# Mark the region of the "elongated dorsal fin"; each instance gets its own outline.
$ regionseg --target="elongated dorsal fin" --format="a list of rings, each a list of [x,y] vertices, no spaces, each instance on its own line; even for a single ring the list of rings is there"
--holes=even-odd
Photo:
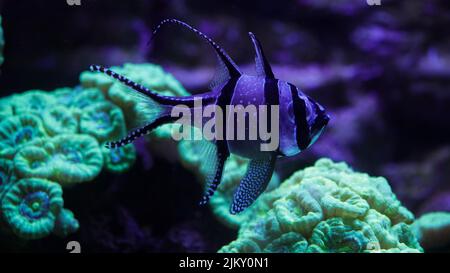
[[[259,41],[256,37],[252,32],[248,32],[251,39],[255,49],[255,57],[256,69],[257,75],[262,77],[269,78],[274,78],[274,75],[272,71],[271,67],[266,58],[262,49],[262,47]]]
[[[218,56],[219,62],[218,70],[214,78],[213,83],[215,85],[222,83],[230,78],[235,77],[239,77],[242,73],[234,62],[224,50],[210,38],[205,34],[186,23],[176,19],[165,19],[154,29],[152,39],[153,39],[158,32],[161,27],[166,24],[174,24],[179,25],[193,32],[208,42],[213,48]]]

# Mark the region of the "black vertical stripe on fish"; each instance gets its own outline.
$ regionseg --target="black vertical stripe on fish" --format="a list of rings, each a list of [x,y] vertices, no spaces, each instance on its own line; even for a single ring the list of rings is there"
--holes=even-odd
[[[306,107],[306,103],[303,99],[299,97],[296,86],[289,84],[290,86],[293,103],[294,112],[296,128],[296,135],[298,147],[302,150],[307,148],[310,141],[310,130],[307,119]]]
[[[236,77],[231,79],[227,82],[227,83],[222,89],[217,99],[217,103],[216,104],[220,106],[225,110],[225,106],[230,105],[232,100],[233,95],[236,89],[237,84],[241,77]]]
[[[224,134],[226,134],[227,130],[227,128],[228,114],[226,110],[228,105],[231,105],[232,98],[236,89],[237,84],[240,78],[241,77],[236,77],[238,78],[231,78],[222,89],[216,101],[216,105],[220,107],[221,109],[225,109],[225,115],[223,115],[223,122],[222,120]]]
[[[217,189],[220,183],[222,178],[223,170],[225,163],[229,155],[228,149],[225,141],[216,141],[215,143],[209,145],[216,145],[216,149],[215,153],[211,153],[210,155],[205,155],[206,157],[201,156],[205,162],[210,162],[214,165],[211,173],[205,178],[206,185],[204,194],[199,204],[203,205],[207,204]]]
[[[264,97],[265,105],[267,105],[268,106],[267,111],[267,127],[266,129],[271,132],[273,131],[271,122],[272,120],[272,114],[271,107],[275,105],[275,106],[279,106],[279,93],[278,84],[279,80],[275,79],[266,78],[264,82]],[[280,148],[280,145],[277,149],[278,152]]]
[[[240,78],[240,77],[236,78],[231,78],[222,89],[220,92],[219,96],[217,97],[216,104],[218,106],[222,109],[226,110],[228,105],[231,105],[232,98],[234,93],[236,89],[237,84]],[[225,111],[225,115],[223,117],[224,119],[222,125],[223,123],[223,132],[226,132],[227,128],[228,115],[227,111]]]
[[[118,148],[126,145],[132,142],[138,138],[142,136],[151,132],[151,131],[164,124],[172,122],[176,120],[177,119],[169,116],[164,116],[158,118],[154,121],[142,127],[136,129],[130,132],[129,132],[127,136],[117,141],[109,142],[105,142],[105,147],[110,149],[114,148]]]
[[[237,78],[235,78],[229,81],[224,87],[221,92],[217,100],[216,104],[223,109],[224,109],[225,113],[223,116],[224,116],[223,128],[224,135],[227,136],[228,125],[229,117],[230,119],[229,111],[227,111],[228,106],[230,106],[237,88],[238,84],[241,79],[241,77]],[[232,124],[236,126],[236,120],[234,120]],[[233,130],[233,133],[236,134],[236,130]],[[235,115],[231,118],[235,119]],[[235,135],[233,135],[234,139]]]
[[[216,138],[215,143],[217,149],[215,158],[204,159],[207,160],[214,161],[216,166],[212,177],[206,177],[206,187],[205,192],[200,203],[202,205],[206,204],[210,199],[217,189],[222,179],[224,165],[226,161],[230,154],[226,140],[217,140]],[[231,104],[232,97],[239,78],[231,78],[222,89],[216,101],[216,105],[226,110],[226,106]],[[225,111],[225,115],[222,116],[223,133],[226,134],[227,126],[228,115]]]

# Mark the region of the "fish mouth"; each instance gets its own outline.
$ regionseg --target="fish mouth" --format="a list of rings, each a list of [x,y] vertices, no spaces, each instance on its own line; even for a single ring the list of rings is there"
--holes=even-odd
[[[327,114],[325,114],[323,118],[324,119],[323,123],[324,121],[324,126],[326,126],[330,120],[331,119],[329,115]]]
[[[316,120],[314,126],[316,128],[322,128],[327,125],[330,120],[330,116],[327,114],[323,113],[322,112]]]
[[[329,121],[330,121],[330,117],[328,114],[322,113],[315,119],[315,120],[311,128],[311,135],[313,136],[317,134],[319,132],[325,127],[326,127]]]

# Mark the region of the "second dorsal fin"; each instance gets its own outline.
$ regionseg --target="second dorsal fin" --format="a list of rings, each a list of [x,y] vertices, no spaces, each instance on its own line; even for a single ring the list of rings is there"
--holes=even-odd
[[[193,32],[201,37],[209,43],[213,48],[218,56],[219,62],[218,70],[213,80],[213,85],[218,85],[233,77],[239,77],[242,73],[234,62],[224,50],[210,38],[206,35],[200,31],[186,23],[176,19],[165,19],[154,29],[152,39],[163,25],[168,24],[174,24],[179,25]]]
[[[262,77],[269,78],[274,78],[274,75],[272,71],[271,67],[266,58],[262,49],[262,47],[259,41],[256,37],[252,32],[248,32],[254,46],[255,52],[255,57],[256,69],[257,75]]]

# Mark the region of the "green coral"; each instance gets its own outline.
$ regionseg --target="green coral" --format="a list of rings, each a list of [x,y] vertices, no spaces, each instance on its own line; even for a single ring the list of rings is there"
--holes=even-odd
[[[0,229],[6,232],[14,231],[22,239],[33,239],[45,237],[52,232],[60,236],[65,236],[79,229],[79,224],[70,210],[63,209],[60,191],[60,186],[71,186],[77,183],[90,181],[99,175],[103,167],[108,171],[117,173],[129,170],[136,160],[136,148],[132,145],[110,150],[102,147],[106,141],[116,140],[122,137],[131,129],[134,118],[138,118],[136,97],[121,84],[100,73],[83,72],[80,77],[82,86],[59,88],[53,91],[31,90],[23,93],[0,99],[0,205],[4,204],[8,210],[0,212]],[[114,69],[132,79],[165,95],[189,95],[180,84],[171,75],[164,72],[161,67],[151,64],[126,64]],[[169,134],[166,128],[173,128],[168,126],[155,131],[150,138],[155,140],[155,145],[167,147]],[[46,202],[54,197],[61,201],[57,210],[46,209]]]
[[[53,233],[61,237],[65,237],[75,232],[79,229],[79,222],[74,216],[73,212],[67,209],[63,208],[56,218]]]
[[[423,215],[419,218],[413,223],[412,228],[414,232],[419,240],[421,245],[426,249],[434,249],[448,245],[450,242],[450,212],[431,212]]]
[[[98,142],[92,137],[88,135],[76,135],[69,134],[65,135],[59,135],[52,138],[33,142],[33,144],[23,148],[18,152],[14,159],[16,171],[21,177],[36,177],[49,179],[57,182],[64,186],[93,180],[100,172],[103,165],[103,157]]]
[[[119,139],[126,135],[126,129],[123,114],[121,109],[113,104],[105,101],[106,102],[98,102],[86,107],[80,119],[80,132],[84,134],[92,135],[101,143],[107,141],[111,141]]]
[[[386,180],[381,177],[371,177],[367,174],[355,172],[344,163],[335,163],[328,159],[320,159],[314,166],[299,171],[294,174],[278,188],[261,196],[250,209],[246,218],[242,220],[237,240],[221,248],[219,252],[336,252],[419,252],[423,251],[411,229],[410,225],[414,219],[413,215],[397,200]]]
[[[105,167],[108,171],[115,173],[121,173],[129,170],[134,163],[136,159],[136,150],[133,144],[127,145],[117,148],[112,149],[108,149],[104,147],[102,149],[104,159]]]
[[[331,218],[319,223],[314,229],[310,239],[310,246],[308,249],[309,252],[334,252],[338,253],[345,252],[360,252],[364,251],[369,241],[362,233],[354,229],[351,223],[345,224],[342,218]]]
[[[41,120],[37,117],[33,115],[29,114],[23,114],[18,116],[12,116],[7,118],[0,123],[0,143],[2,143],[2,152],[0,153],[10,156],[14,154],[17,149],[24,146],[31,141],[38,138],[47,137],[47,134],[44,129]]]
[[[12,159],[14,156],[16,152],[16,149],[8,144],[4,142],[0,142],[0,158],[5,158]]]
[[[78,88],[73,89],[75,88],[63,87],[65,88],[58,88],[52,91],[51,93],[55,98],[57,104],[60,105],[65,106],[70,108],[73,104],[74,97],[76,96]]]
[[[13,115],[14,114],[13,105],[10,98],[1,98],[0,101],[0,120],[2,120]]]
[[[44,121],[43,125],[47,132],[50,136],[54,136],[60,134],[73,134],[77,133],[78,129],[78,121],[72,113],[70,109],[61,105],[56,107],[45,109],[42,116]]]
[[[55,98],[48,92],[40,90],[30,90],[20,94],[14,95],[12,98],[12,102],[14,109],[15,113],[26,113],[35,114],[40,116],[43,112],[43,111],[56,104]]]
[[[203,175],[200,172],[200,166],[203,160],[202,156],[202,152],[205,140],[195,140],[202,136],[201,130],[195,128],[191,128],[191,140],[180,140],[178,144],[178,152],[181,164],[186,168],[194,172],[201,179]]]
[[[21,180],[13,185],[2,200],[1,205],[4,219],[10,226],[13,232],[18,236],[25,239],[38,239],[49,235],[53,230],[55,225],[55,221],[63,206],[62,191],[61,187],[57,184],[46,180],[35,178]]]
[[[106,102],[104,95],[101,91],[95,88],[81,89],[78,88],[73,90],[71,94],[67,94],[65,98],[68,102],[67,105],[71,110],[77,118],[80,118],[83,112],[90,106],[96,103]],[[71,96],[69,100],[68,96]]]
[[[9,189],[16,181],[16,177],[14,171],[14,164],[12,160],[0,158],[0,203],[3,198],[4,195]]]
[[[100,90],[106,96],[110,88],[114,82],[114,79],[103,74],[89,71],[85,71],[80,74],[80,75],[79,79],[82,87],[87,89],[90,88],[94,88]],[[113,69],[115,68],[117,67],[113,67]]]
[[[74,88],[61,88],[57,89],[52,92],[58,104],[64,106],[69,109],[72,115],[78,120],[85,111],[86,108],[94,104],[103,102],[107,102],[106,98],[100,90],[96,88],[85,88],[78,87]]]
[[[95,88],[87,88],[89,89],[74,90],[73,92],[75,93],[71,102],[71,106],[79,109],[83,109],[92,104],[92,103],[105,101],[105,97],[101,91]]]

